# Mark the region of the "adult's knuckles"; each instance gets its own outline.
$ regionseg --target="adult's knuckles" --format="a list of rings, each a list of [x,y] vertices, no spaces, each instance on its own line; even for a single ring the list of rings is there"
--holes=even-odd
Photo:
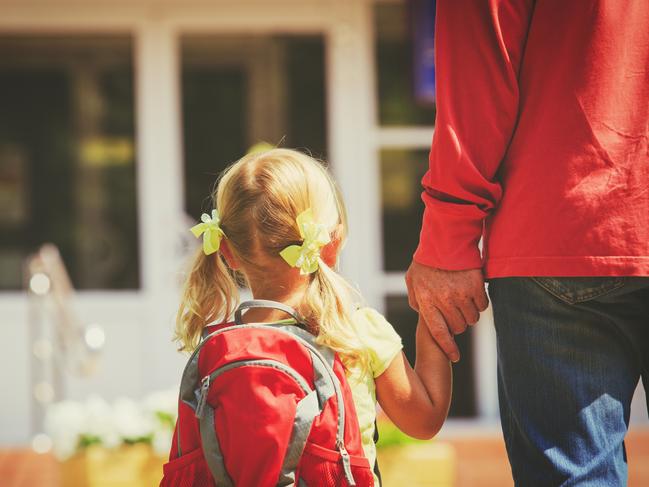
[[[474,300],[475,301],[478,308],[481,312],[486,310],[488,308],[489,302],[485,295],[483,296],[478,299]]]
[[[429,324],[429,330],[431,334],[436,341],[442,340],[446,340],[450,338],[448,331],[444,325],[444,327],[438,324],[435,324],[431,326]]]
[[[437,290],[434,294],[434,299],[435,299],[439,302],[443,303],[448,302],[454,300],[454,293],[451,291],[447,289],[439,289],[441,290]]]

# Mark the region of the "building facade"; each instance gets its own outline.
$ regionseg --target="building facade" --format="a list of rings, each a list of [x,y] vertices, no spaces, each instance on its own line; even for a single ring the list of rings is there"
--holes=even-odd
[[[408,354],[412,357],[416,319],[407,304],[404,274],[417,241],[422,208],[419,181],[427,165],[427,155],[434,128],[434,106],[418,104],[413,97],[409,6],[401,0],[0,0],[0,199],[8,209],[0,219],[0,339],[6,345],[0,379],[9,393],[3,404],[1,444],[26,443],[33,433],[34,382],[30,369],[34,352],[29,332],[30,304],[24,289],[23,260],[41,244],[50,241],[58,245],[77,291],[74,302],[80,320],[99,323],[107,335],[98,372],[90,378],[67,372],[62,385],[49,400],[98,394],[110,399],[123,395],[139,398],[149,391],[177,384],[185,358],[176,352],[171,337],[183,262],[194,244],[186,229],[209,205],[207,198],[217,173],[258,141],[303,148],[328,161],[347,200],[351,233],[342,258],[342,273],[358,285],[369,303],[384,312],[403,336]],[[494,426],[497,421],[495,345],[490,313],[485,313],[481,323],[459,339],[464,358],[456,370],[453,416]]]

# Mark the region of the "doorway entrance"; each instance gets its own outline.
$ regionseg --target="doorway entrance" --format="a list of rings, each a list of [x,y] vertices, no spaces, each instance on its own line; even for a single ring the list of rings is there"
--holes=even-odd
[[[185,210],[194,220],[210,209],[209,196],[216,178],[223,169],[259,144],[299,149],[326,161],[327,151],[325,77],[325,49],[323,35],[182,35],[180,43],[182,127],[185,187]]]

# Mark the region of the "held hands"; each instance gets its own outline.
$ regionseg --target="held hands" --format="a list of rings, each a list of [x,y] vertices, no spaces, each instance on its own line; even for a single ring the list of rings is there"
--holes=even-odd
[[[454,340],[453,336],[464,332],[468,326],[474,324],[478,321],[480,313],[488,307],[488,299],[485,291],[483,275],[481,269],[475,269],[456,271],[449,271],[426,266],[413,261],[407,272],[406,277],[410,306],[421,314],[433,338],[452,362],[457,362],[460,357],[459,350]]]

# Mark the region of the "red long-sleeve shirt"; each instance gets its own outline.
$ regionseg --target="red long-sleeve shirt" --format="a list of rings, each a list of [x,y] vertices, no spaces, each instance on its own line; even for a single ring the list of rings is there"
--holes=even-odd
[[[437,0],[436,25],[437,120],[430,156],[430,168],[423,180],[425,211],[416,262],[439,268],[454,270],[484,267],[486,277],[533,276],[649,275],[649,0]],[[484,252],[481,257],[478,244],[482,235]]]

